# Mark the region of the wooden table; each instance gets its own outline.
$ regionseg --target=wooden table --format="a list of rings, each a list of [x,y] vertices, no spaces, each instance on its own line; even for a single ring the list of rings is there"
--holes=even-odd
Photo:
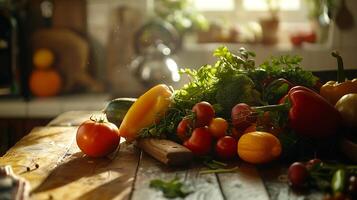
[[[0,165],[11,165],[15,173],[28,180],[31,185],[31,199],[117,199],[150,200],[165,199],[160,191],[149,188],[149,182],[156,178],[168,180],[177,177],[186,183],[194,192],[187,196],[186,199],[211,199],[215,200],[226,199],[262,200],[269,199],[321,199],[321,193],[298,194],[292,191],[287,185],[283,175],[286,174],[286,168],[276,164],[260,167],[258,171],[254,166],[241,163],[238,171],[233,173],[207,174],[198,174],[202,167],[195,165],[184,168],[168,168],[131,144],[121,143],[120,148],[116,153],[106,158],[97,159],[86,157],[78,148],[75,141],[75,135],[79,124],[90,117],[95,112],[83,111],[71,111],[63,114],[54,119],[45,127],[38,127],[33,130],[6,153],[0,160]],[[30,167],[30,171],[26,171],[26,167]]]

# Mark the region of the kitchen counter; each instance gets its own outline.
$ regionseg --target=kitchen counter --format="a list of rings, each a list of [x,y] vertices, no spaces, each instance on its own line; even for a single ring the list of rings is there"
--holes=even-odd
[[[170,180],[176,177],[185,182],[192,191],[185,199],[212,199],[216,200],[231,199],[259,200],[276,199],[322,199],[322,194],[315,191],[311,193],[294,193],[286,182],[286,166],[279,163],[274,163],[256,168],[255,166],[244,163],[230,163],[240,168],[235,173],[202,174],[198,173],[204,167],[197,163],[181,168],[170,168],[157,161],[140,150],[122,140],[119,149],[108,157],[95,159],[85,156],[79,149],[75,141],[75,137],[78,126],[91,115],[100,111],[71,111],[60,115],[46,126],[33,129],[30,133],[22,139],[2,157],[0,157],[0,165],[11,165],[15,173],[28,180],[31,185],[31,194],[30,199],[129,199],[138,200],[142,199],[149,200],[165,199],[161,192],[150,188],[149,184],[152,179],[159,179]]]
[[[4,98],[0,99],[0,118],[53,118],[62,113],[67,111],[76,110],[100,110],[104,108],[106,104],[110,99],[110,94],[100,93],[102,94],[76,94],[72,95],[60,96],[45,98],[35,98],[29,101],[28,102],[20,98]]]

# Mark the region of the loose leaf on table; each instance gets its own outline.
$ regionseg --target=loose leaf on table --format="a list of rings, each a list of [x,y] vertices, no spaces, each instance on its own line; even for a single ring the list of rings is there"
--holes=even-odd
[[[153,188],[160,190],[161,190],[166,198],[174,198],[179,197],[183,198],[187,196],[189,194],[193,192],[191,191],[189,191],[185,185],[177,178],[175,178],[167,182],[163,180],[157,179],[152,180],[150,183],[150,187]]]

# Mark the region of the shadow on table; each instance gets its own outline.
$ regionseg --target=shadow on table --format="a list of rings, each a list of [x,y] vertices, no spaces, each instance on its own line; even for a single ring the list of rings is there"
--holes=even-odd
[[[93,185],[100,183],[102,184],[83,194],[79,197],[85,199],[91,197],[98,196],[98,199],[103,199],[103,194],[106,199],[115,197],[119,195],[123,195],[123,197],[129,195],[131,186],[133,181],[133,177],[125,173],[125,169],[120,166],[120,162],[114,162],[121,157],[126,157],[125,152],[120,152],[113,160],[108,158],[92,158],[84,156],[82,152],[73,153],[69,158],[65,158],[69,161],[59,164],[42,183],[42,184],[32,191],[33,194],[44,192],[65,186],[75,182],[82,178],[88,177],[83,183],[83,187],[90,187]]]

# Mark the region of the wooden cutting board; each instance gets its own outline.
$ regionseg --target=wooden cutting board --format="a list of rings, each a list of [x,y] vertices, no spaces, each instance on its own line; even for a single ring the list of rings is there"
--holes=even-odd
[[[40,48],[47,48],[54,52],[55,56],[55,62],[54,66],[64,77],[65,81],[64,92],[68,92],[73,91],[77,86],[86,88],[90,91],[97,92],[103,91],[103,86],[99,83],[89,74],[87,69],[89,53],[89,46],[87,42],[84,38],[72,31],[68,29],[60,29],[62,28],[54,29],[42,29],[37,31],[33,33],[32,37],[32,41],[33,50]]]

